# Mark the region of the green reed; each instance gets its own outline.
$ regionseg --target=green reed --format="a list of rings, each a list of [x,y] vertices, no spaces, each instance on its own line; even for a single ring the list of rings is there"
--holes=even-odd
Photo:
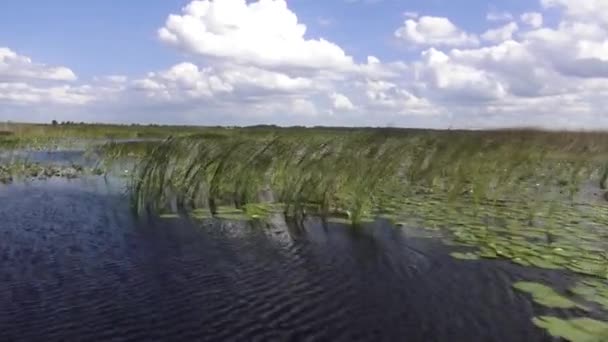
[[[219,203],[233,204],[237,207],[260,201],[260,191],[272,191],[275,201],[285,204],[287,215],[298,215],[311,206],[321,215],[346,214],[354,224],[373,214],[374,208],[390,194],[405,197],[417,192],[440,193],[447,194],[447,203],[466,197],[471,198],[474,208],[481,208],[487,201],[512,200],[530,202],[530,219],[549,202],[556,200],[573,200],[582,182],[605,171],[604,157],[608,149],[606,135],[597,133],[559,133],[524,131],[472,132],[447,132],[380,130],[286,130],[276,129],[262,132],[243,129],[212,135],[196,135],[171,138],[142,155],[134,180],[134,208],[159,207],[173,196],[186,207],[207,207],[213,212]],[[598,176],[598,186],[603,180]]]

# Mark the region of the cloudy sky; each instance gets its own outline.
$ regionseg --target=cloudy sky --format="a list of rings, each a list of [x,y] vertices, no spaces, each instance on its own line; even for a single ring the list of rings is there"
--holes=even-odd
[[[3,0],[0,5],[0,121],[75,121],[245,125],[263,123],[286,125],[353,125],[464,128],[538,126],[553,128],[608,128],[608,0],[255,0],[141,0],[119,1],[93,0]]]

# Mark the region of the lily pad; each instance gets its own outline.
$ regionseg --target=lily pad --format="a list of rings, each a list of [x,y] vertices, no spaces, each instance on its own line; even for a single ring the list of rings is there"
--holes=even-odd
[[[572,342],[600,342],[608,340],[608,323],[587,318],[579,318],[568,320],[561,319],[556,317],[546,316],[541,316],[533,319],[534,324],[539,327],[547,330],[552,336],[566,339]]]
[[[478,260],[479,258],[479,256],[477,254],[469,252],[466,253],[454,252],[449,254],[455,259],[464,260]]]
[[[571,308],[585,308],[569,299],[562,296],[549,287],[540,283],[528,282],[518,282],[513,285],[515,289],[532,295],[534,302],[547,307],[554,308],[570,309]]]
[[[166,213],[159,215],[160,218],[167,219],[175,219],[181,217],[177,214],[173,213]]]
[[[578,284],[570,290],[575,294],[579,295],[589,302],[594,302],[599,304],[608,310],[608,284],[602,282],[596,281],[585,281]]]

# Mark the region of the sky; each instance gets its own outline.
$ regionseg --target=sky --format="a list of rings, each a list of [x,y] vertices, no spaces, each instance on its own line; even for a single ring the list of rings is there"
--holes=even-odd
[[[134,0],[126,1],[36,0],[32,1],[4,0],[0,3],[0,121],[41,122],[57,121],[213,125],[251,125],[255,124],[457,128],[533,127],[580,129],[608,128],[608,2],[604,0],[282,0]]]

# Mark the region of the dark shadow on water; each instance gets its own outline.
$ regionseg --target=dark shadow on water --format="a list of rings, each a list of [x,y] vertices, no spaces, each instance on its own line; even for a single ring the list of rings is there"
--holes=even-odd
[[[444,246],[434,239],[415,238],[383,221],[356,229],[329,222],[326,230],[318,219],[308,219],[301,228],[278,216],[266,224],[213,220],[198,222],[187,219],[139,219],[132,215],[120,184],[106,184],[100,177],[74,181],[58,180],[0,187],[0,341],[192,341],[270,340],[369,341],[541,341],[550,339],[530,322],[532,316],[546,312],[512,289],[510,284],[521,279],[560,283],[568,280],[560,272],[532,271],[504,262],[463,262],[452,259]]]

